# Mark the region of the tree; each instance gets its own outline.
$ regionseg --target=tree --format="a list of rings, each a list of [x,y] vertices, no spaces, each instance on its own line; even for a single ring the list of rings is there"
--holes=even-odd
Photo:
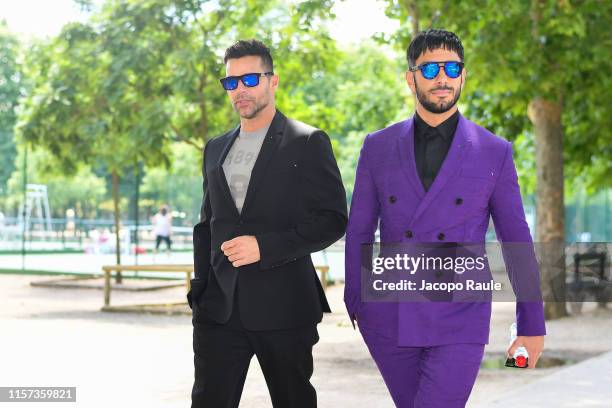
[[[387,126],[406,117],[413,100],[408,95],[403,77],[402,62],[391,58],[373,42],[369,41],[347,48],[336,61],[336,71],[329,72],[318,81],[304,83],[304,93],[310,106],[318,106],[318,110],[328,112],[329,124],[327,128],[333,141],[337,142],[336,153],[344,184],[349,200],[352,195],[357,160],[363,140],[367,134]]]
[[[184,143],[175,142],[171,146],[171,155],[170,159],[172,164],[168,169],[157,167],[146,169],[146,174],[142,181],[142,195],[151,212],[156,212],[159,205],[164,203],[170,205],[171,209],[180,209],[187,210],[191,220],[197,222],[200,212],[202,190],[201,181],[201,171],[199,163],[201,159],[201,153]]]
[[[108,44],[111,40],[104,38],[90,26],[83,24],[72,24],[65,27],[59,36],[48,44],[36,48],[36,52],[32,54],[33,62],[30,74],[34,87],[25,104],[21,124],[19,129],[26,142],[45,148],[53,154],[57,166],[68,174],[74,174],[81,163],[92,165],[100,161],[111,171],[113,182],[113,196],[115,204],[115,222],[117,253],[117,263],[121,263],[120,252],[118,192],[119,177],[126,166],[139,160],[163,160],[163,129],[159,106],[142,98],[138,101],[138,93],[147,91],[135,76],[133,71],[125,65],[119,44]]]
[[[0,21],[0,159],[0,197],[6,190],[6,183],[15,168],[14,158],[16,154],[16,149],[13,134],[13,129],[16,122],[16,111],[21,93],[21,80],[17,58],[18,58],[18,42],[16,38],[8,32],[7,26],[5,21]]]
[[[111,171],[117,243],[117,263],[121,263],[119,232],[119,179],[126,168],[133,169],[140,161],[149,167],[162,166],[169,168],[169,142],[180,140],[201,150],[205,141],[229,127],[235,120],[225,94],[218,82],[223,70],[220,52],[237,39],[257,35],[285,51],[286,77],[303,75],[306,69],[305,63],[312,62],[311,70],[330,63],[326,60],[333,54],[333,43],[318,24],[331,6],[328,0],[313,0],[292,4],[261,0],[241,1],[153,0],[123,1],[113,0],[105,3],[100,12],[87,23],[75,23],[65,26],[59,36],[48,43],[34,46],[28,64],[33,90],[26,100],[19,129],[25,140],[49,150],[64,171],[74,173],[79,163],[101,164]],[[318,53],[320,46],[332,52]]]

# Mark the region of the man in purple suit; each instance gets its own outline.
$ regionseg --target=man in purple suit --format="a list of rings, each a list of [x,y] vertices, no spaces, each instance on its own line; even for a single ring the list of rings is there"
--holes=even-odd
[[[464,407],[474,384],[488,339],[492,302],[368,302],[361,298],[361,244],[373,242],[376,229],[380,227],[380,242],[409,244],[466,242],[484,243],[490,216],[493,220],[498,240],[503,243],[528,243],[528,261],[535,260],[530,233],[526,222],[510,143],[461,116],[456,105],[466,78],[463,46],[455,34],[444,30],[430,30],[417,34],[406,51],[409,67],[405,79],[416,99],[416,112],[413,117],[368,135],[360,153],[346,236],[346,283],[344,300],[352,322],[357,320],[360,332],[381,373],[397,407]],[[543,348],[545,331],[542,301],[517,301],[516,314],[519,335],[508,351],[512,355],[517,347],[524,346],[530,355],[529,366],[534,368]],[[539,288],[538,271],[524,276],[510,276],[513,283]]]

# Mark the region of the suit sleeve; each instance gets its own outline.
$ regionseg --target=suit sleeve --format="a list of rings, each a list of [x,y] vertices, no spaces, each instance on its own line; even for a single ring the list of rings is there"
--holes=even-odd
[[[204,150],[202,171],[203,177],[203,196],[200,213],[200,221],[194,226],[193,233],[194,265],[194,278],[191,284],[191,289],[187,296],[189,305],[191,306],[192,298],[197,296],[205,290],[211,267],[211,261],[210,257],[211,249],[211,233],[210,224],[211,214],[210,199],[208,194],[206,168],[205,163],[207,156],[207,151],[209,143],[207,143]]]
[[[538,336],[546,334],[544,314],[540,285],[540,274],[529,229],[525,217],[516,170],[512,155],[512,145],[507,143],[504,160],[499,177],[490,200],[490,206],[497,237],[501,243],[505,265],[514,291],[517,298],[516,306],[517,336]]]
[[[306,216],[297,222],[295,226],[287,230],[256,234],[260,252],[260,268],[265,269],[273,268],[294,261],[299,258],[324,249],[342,237],[345,231],[347,219],[347,210],[345,191],[329,138],[323,131],[317,130],[308,137],[302,162],[303,187],[301,185],[301,198],[308,210]]]
[[[375,234],[378,224],[380,208],[375,185],[369,166],[367,151],[368,136],[366,137],[359,156],[346,236],[345,251],[345,285],[344,300],[349,316],[353,322],[360,302],[361,284],[361,244],[374,242]]]

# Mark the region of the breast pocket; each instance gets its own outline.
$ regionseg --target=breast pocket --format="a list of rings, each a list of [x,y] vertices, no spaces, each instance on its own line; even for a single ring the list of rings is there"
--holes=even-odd
[[[294,162],[285,161],[280,163],[271,163],[266,170],[253,192],[257,206],[262,211],[258,214],[263,217],[260,221],[275,224],[286,224],[302,198],[300,194],[300,189],[304,184],[301,182],[300,167]]]
[[[266,178],[267,178],[281,182],[290,182],[295,181],[295,178],[299,176],[299,171],[301,167],[297,161],[293,160],[283,160],[283,161],[271,163],[268,167],[266,171]]]

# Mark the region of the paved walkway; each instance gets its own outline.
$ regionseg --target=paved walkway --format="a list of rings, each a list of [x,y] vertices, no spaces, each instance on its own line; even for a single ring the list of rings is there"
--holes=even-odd
[[[77,386],[77,404],[54,403],[54,407],[188,407],[193,375],[190,317],[186,316],[171,316],[107,313],[100,312],[103,294],[100,290],[43,288],[30,286],[31,281],[48,279],[48,276],[0,275],[0,386]],[[312,381],[318,392],[319,406],[323,408],[393,408],[383,382],[358,333],[351,328],[342,305],[343,286],[330,287],[328,295],[334,313],[326,316],[319,329],[321,339],[314,349],[315,371]],[[612,405],[586,405],[609,398],[610,388],[597,390],[598,381],[610,381],[610,354],[567,368],[539,368],[534,370],[497,369],[489,368],[481,370],[467,407],[488,407],[506,393],[519,389],[520,403],[510,398],[505,406],[554,407],[608,407]],[[578,361],[612,350],[612,311],[587,311],[584,315],[549,322],[545,353]],[[514,305],[505,303],[495,303],[491,336],[485,357],[500,359],[506,347],[508,326],[514,320]],[[241,406],[249,408],[266,408],[271,406],[264,379],[255,358],[249,370]],[[119,291],[113,292],[113,304],[170,301],[183,298],[183,287],[140,293]],[[523,390],[539,402],[540,406],[525,401]],[[19,407],[38,407],[39,404],[20,403]]]
[[[514,408],[520,405],[532,408],[612,408],[612,351],[570,367],[563,369],[525,385],[506,392],[489,402],[480,406],[489,408]],[[525,404],[518,404],[519,400]]]

